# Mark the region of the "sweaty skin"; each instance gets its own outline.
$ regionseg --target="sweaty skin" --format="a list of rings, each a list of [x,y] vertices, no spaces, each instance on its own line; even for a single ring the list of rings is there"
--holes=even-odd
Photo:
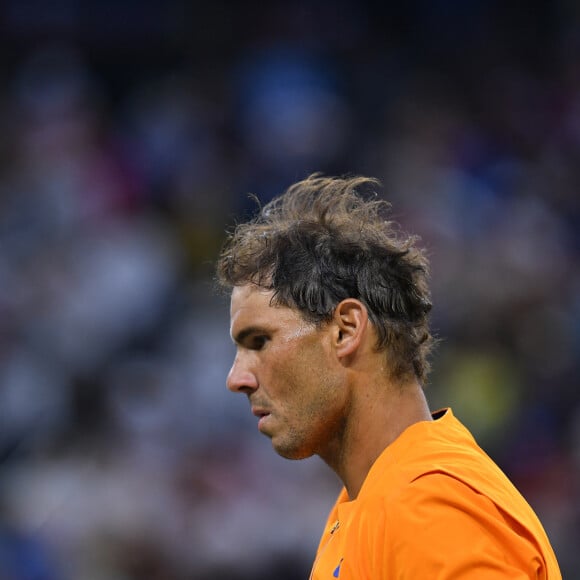
[[[383,450],[408,426],[418,421],[430,421],[431,417],[419,383],[391,384],[385,372],[385,354],[376,350],[376,335],[368,319],[366,308],[359,300],[345,299],[336,308],[331,321],[318,326],[304,320],[296,309],[272,304],[273,293],[250,284],[233,288],[231,299],[231,335],[237,347],[236,356],[227,379],[228,389],[247,395],[255,415],[259,417],[258,429],[271,439],[274,449],[282,456],[291,459],[301,459],[317,454],[340,476],[352,498],[356,496],[372,464]]]
[[[328,328],[320,328],[304,320],[295,310],[282,306],[271,306],[272,293],[261,290],[252,285],[233,288],[231,302],[231,335],[237,347],[236,357],[228,376],[227,385],[231,391],[247,394],[254,413],[260,415],[259,430],[272,439],[272,445],[279,454],[290,459],[299,459],[323,453],[335,438],[339,440],[342,421],[348,401],[345,386],[341,383],[342,373],[332,372],[333,360]]]

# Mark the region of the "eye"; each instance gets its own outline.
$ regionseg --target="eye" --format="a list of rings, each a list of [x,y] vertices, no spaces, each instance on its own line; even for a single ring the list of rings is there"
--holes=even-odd
[[[250,348],[253,350],[261,350],[265,345],[268,340],[268,337],[264,335],[256,335],[251,338],[249,345],[249,349]]]

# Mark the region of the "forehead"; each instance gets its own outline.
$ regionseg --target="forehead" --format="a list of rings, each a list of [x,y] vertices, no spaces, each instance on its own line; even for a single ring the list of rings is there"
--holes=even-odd
[[[305,324],[301,314],[295,309],[284,306],[272,304],[273,292],[248,284],[250,285],[237,286],[233,288],[231,296],[230,318],[233,335],[235,329],[246,326],[253,326],[276,325],[296,323]]]
[[[231,295],[230,314],[234,314],[241,310],[249,308],[256,308],[260,309],[267,308],[273,308],[270,303],[274,292],[265,290],[257,286],[250,284],[247,285],[239,286],[235,286],[232,291]]]

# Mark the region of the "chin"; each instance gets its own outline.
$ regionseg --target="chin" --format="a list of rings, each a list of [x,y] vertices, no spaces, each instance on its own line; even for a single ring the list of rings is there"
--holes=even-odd
[[[275,451],[282,457],[286,459],[293,460],[299,460],[306,459],[314,455],[314,452],[308,451],[306,448],[282,443],[277,443],[273,441],[272,444]]]

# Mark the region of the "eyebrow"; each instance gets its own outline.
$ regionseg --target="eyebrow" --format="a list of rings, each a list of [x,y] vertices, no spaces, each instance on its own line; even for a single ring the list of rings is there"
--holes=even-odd
[[[255,334],[265,334],[266,332],[264,328],[259,326],[250,326],[239,331],[235,336],[232,337],[234,342],[237,344],[242,344],[250,335]]]

